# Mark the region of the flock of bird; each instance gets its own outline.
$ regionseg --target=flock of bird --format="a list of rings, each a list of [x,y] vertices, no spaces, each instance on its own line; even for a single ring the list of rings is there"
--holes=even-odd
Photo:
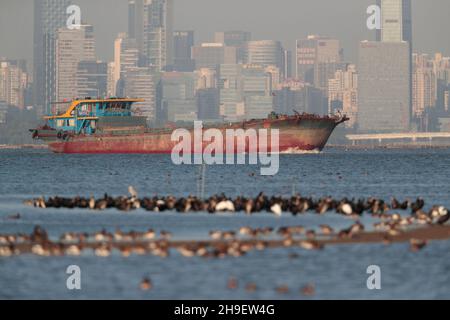
[[[144,255],[151,254],[163,257],[169,256],[170,248],[176,249],[183,257],[204,257],[221,258],[227,256],[239,257],[252,250],[263,250],[269,246],[300,247],[307,250],[323,249],[325,239],[353,239],[358,235],[364,234],[366,228],[358,219],[347,228],[336,230],[328,225],[322,224],[317,229],[308,229],[301,225],[293,226],[283,226],[276,229],[272,227],[256,228],[245,226],[238,229],[229,231],[213,230],[209,232],[210,240],[188,241],[172,241],[172,234],[162,229],[159,233],[152,229],[144,231],[132,231],[125,232],[119,229],[109,232],[104,229],[95,233],[77,232],[66,232],[57,239],[51,240],[46,230],[37,225],[31,234],[0,234],[0,256],[10,256],[25,253],[31,253],[43,256],[80,255],[83,250],[91,249],[96,256],[105,257],[110,255],[116,249],[122,256],[127,257],[132,254]],[[405,218],[398,214],[378,213],[377,216],[381,218],[381,222],[374,223],[374,229],[384,235],[383,242],[390,242],[389,238],[402,234],[405,228],[414,223],[430,223],[442,224],[447,213],[442,207],[434,207],[427,213],[421,213],[422,203],[412,203],[414,215]],[[413,251],[421,250],[428,242],[424,240],[411,239],[410,244]],[[271,235],[275,238],[268,239]]]
[[[42,256],[81,255],[83,250],[92,250],[95,256],[106,257],[112,254],[113,250],[117,250],[124,258],[134,254],[140,255],[151,254],[168,258],[171,248],[176,249],[182,256],[187,257],[221,258],[227,256],[239,257],[252,250],[263,250],[270,246],[271,241],[260,237],[275,234],[273,228],[261,228],[253,229],[249,227],[240,228],[239,232],[233,231],[226,232],[216,231],[210,231],[211,240],[195,241],[171,241],[172,233],[163,230],[158,233],[152,229],[141,232],[133,231],[125,232],[117,229],[113,232],[109,232],[105,229],[91,234],[87,233],[67,232],[59,236],[58,240],[51,240],[46,230],[37,225],[31,234],[0,234],[0,256],[9,256],[27,253],[31,253]],[[291,246],[295,244],[305,249],[319,249],[323,247],[312,237],[305,239],[293,239],[293,234],[300,234],[299,229],[304,227],[280,227],[276,233],[283,236],[282,246]]]
[[[243,211],[248,214],[263,212],[270,212],[279,217],[284,212],[289,212],[294,215],[312,212],[321,215],[332,212],[357,220],[349,227],[338,231],[327,225],[321,225],[315,229],[307,229],[302,226],[292,226],[282,227],[277,230],[271,227],[261,228],[242,227],[238,230],[225,231],[213,230],[208,233],[212,241],[171,242],[171,232],[161,230],[158,234],[152,229],[142,232],[133,231],[123,232],[118,229],[113,232],[101,231],[94,234],[82,233],[65,233],[56,241],[51,241],[43,228],[37,226],[32,234],[0,235],[0,256],[7,256],[20,253],[23,247],[26,251],[41,255],[78,255],[85,249],[92,249],[97,256],[108,256],[114,248],[119,250],[124,257],[133,253],[140,254],[150,253],[164,257],[169,256],[169,248],[175,248],[185,257],[199,256],[206,257],[240,256],[253,249],[261,250],[267,247],[271,241],[263,238],[270,235],[278,236],[283,246],[299,246],[307,250],[323,248],[323,238],[350,239],[365,231],[365,227],[359,220],[364,213],[369,213],[372,217],[379,218],[379,222],[373,223],[374,230],[385,234],[385,242],[389,242],[389,237],[401,234],[405,228],[414,225],[442,225],[450,220],[450,212],[444,206],[432,206],[429,210],[425,210],[425,201],[422,199],[399,201],[393,197],[389,202],[377,198],[359,199],[334,199],[330,197],[315,199],[298,195],[287,198],[276,196],[269,197],[260,192],[254,199],[240,196],[233,199],[223,195],[214,195],[205,200],[192,196],[177,198],[173,196],[146,198],[140,199],[135,189],[130,186],[128,190],[131,196],[110,197],[106,194],[100,199],[76,197],[72,198],[56,197],[33,199],[25,203],[40,208],[84,208],[94,210],[103,210],[109,208],[115,208],[125,211],[141,208],[152,212],[174,211],[185,213],[206,211],[210,213]],[[411,250],[416,251],[426,246],[426,241],[411,239]],[[400,210],[410,210],[410,214],[398,214]],[[20,219],[20,215],[15,215],[10,218]]]
[[[316,228],[307,228],[300,225],[275,228],[243,226],[237,230],[211,230],[209,234],[210,240],[187,241],[174,241],[170,232],[163,230],[158,232],[152,229],[141,231],[123,231],[118,228],[114,231],[102,230],[94,233],[80,232],[67,232],[54,239],[49,238],[48,231],[37,225],[31,234],[0,234],[0,258],[30,253],[41,256],[79,256],[86,250],[90,250],[97,257],[107,257],[115,252],[124,257],[132,255],[153,255],[165,258],[174,250],[184,257],[222,258],[227,256],[240,257],[253,250],[263,250],[269,247],[297,247],[307,250],[318,250],[323,248],[326,239],[352,239],[366,232],[366,228],[360,221],[361,216],[366,213],[380,220],[373,224],[373,229],[383,235],[383,243],[390,243],[390,239],[401,234],[410,226],[425,225],[445,225],[450,219],[450,211],[442,206],[433,206],[426,211],[424,199],[400,201],[394,198],[389,201],[375,198],[359,199],[335,199],[331,197],[314,198],[297,195],[287,198],[276,196],[269,197],[261,193],[254,198],[240,196],[233,198],[222,195],[215,195],[203,200],[194,196],[182,197],[168,196],[139,198],[135,189],[129,186],[129,196],[112,197],[106,194],[100,199],[78,197],[70,198],[54,196],[47,199],[43,197],[25,201],[25,204],[39,208],[78,208],[98,211],[113,208],[126,212],[140,208],[153,212],[175,211],[180,213],[199,212],[207,212],[211,214],[223,212],[244,212],[248,215],[263,212],[268,212],[280,217],[284,213],[295,215],[311,212],[321,215],[331,212],[355,219],[349,227],[339,230],[324,224]],[[410,251],[416,252],[422,249],[428,244],[428,240],[409,238]],[[150,277],[144,277],[139,285],[140,290],[145,291],[152,290],[154,285]],[[308,284],[299,289],[303,296],[311,296],[315,294],[314,284]],[[226,285],[228,290],[237,290],[240,282],[234,277],[230,277]],[[256,283],[248,282],[241,287],[250,293],[259,289]],[[292,290],[286,285],[275,287],[277,294],[286,294]],[[21,214],[9,215],[7,219],[21,219]],[[289,258],[297,258],[299,254],[290,252]],[[409,210],[409,214],[399,212]]]
[[[69,198],[61,197],[39,198],[25,201],[25,204],[40,208],[79,208],[95,210],[103,210],[111,208],[115,208],[121,211],[128,211],[141,208],[154,212],[175,211],[183,213],[194,212],[208,212],[212,214],[222,212],[244,212],[248,214],[263,212],[269,212],[279,216],[286,212],[296,215],[311,212],[322,214],[333,211],[342,215],[358,218],[366,212],[383,219],[392,219],[401,224],[408,225],[416,222],[422,224],[445,224],[450,218],[450,211],[442,206],[434,206],[428,211],[424,210],[425,203],[423,199],[419,198],[414,201],[406,200],[401,202],[394,198],[389,202],[377,198],[359,199],[334,199],[330,197],[315,199],[298,195],[287,198],[276,196],[269,197],[261,193],[254,198],[239,196],[233,199],[224,195],[215,195],[203,200],[195,196],[179,197],[171,196],[139,198],[134,188],[129,186],[130,196],[112,197],[106,194],[101,199],[79,197]],[[412,210],[410,219],[403,218],[398,214],[389,214],[393,210]],[[386,226],[380,225],[380,229]]]
[[[113,208],[123,211],[142,208],[152,212],[175,211],[184,213],[206,211],[210,213],[244,211],[247,215],[267,211],[279,216],[285,211],[295,215],[313,212],[321,215],[332,211],[356,220],[347,228],[336,230],[331,226],[323,224],[315,229],[308,229],[300,225],[294,226],[255,228],[247,226],[231,231],[211,230],[209,234],[210,240],[192,241],[174,241],[170,232],[162,230],[158,232],[154,230],[124,232],[119,229],[109,233],[106,229],[93,233],[66,232],[57,239],[51,240],[46,230],[37,225],[31,234],[0,234],[0,257],[5,257],[29,253],[42,256],[81,255],[84,250],[91,250],[96,257],[108,257],[115,251],[126,258],[132,254],[141,255],[152,254],[164,258],[169,256],[172,248],[185,257],[223,258],[227,256],[240,257],[252,250],[263,250],[272,246],[299,247],[308,250],[318,250],[324,247],[323,239],[353,239],[356,235],[363,234],[366,229],[359,219],[365,212],[381,220],[373,224],[374,230],[384,234],[383,242],[389,243],[389,237],[394,237],[402,233],[410,225],[443,225],[450,220],[450,211],[442,206],[433,206],[426,211],[424,199],[400,201],[394,198],[387,202],[381,199],[372,198],[355,200],[346,198],[337,200],[330,197],[315,199],[298,195],[287,198],[275,196],[269,197],[261,193],[256,198],[237,197],[233,199],[222,195],[216,195],[204,200],[192,196],[177,198],[173,196],[147,198],[139,199],[134,188],[129,187],[130,196],[111,197],[106,194],[100,199],[77,197],[73,198],[55,197],[46,199],[40,198],[25,202],[29,205],[40,208],[84,208],[94,210]],[[428,240],[411,238],[409,242],[411,251],[416,252],[427,246]],[[144,278],[139,286],[142,291],[152,290],[153,284],[149,278]],[[306,296],[314,295],[315,289],[311,283],[301,288],[300,292]],[[230,278],[227,284],[227,289],[234,290],[238,288],[237,278]],[[277,293],[282,294],[290,292],[290,288],[286,284],[275,288]],[[244,287],[247,292],[255,292],[258,288],[255,283],[247,283]],[[8,219],[21,219],[21,214],[10,215]],[[410,215],[391,211],[410,210]],[[289,258],[299,257],[296,253],[290,253]]]

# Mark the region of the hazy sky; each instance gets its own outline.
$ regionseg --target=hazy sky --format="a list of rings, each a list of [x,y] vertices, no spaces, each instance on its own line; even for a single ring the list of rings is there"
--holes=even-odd
[[[374,4],[376,0],[175,0],[175,29],[184,29],[195,30],[196,42],[212,40],[214,31],[227,30],[247,30],[252,32],[254,39],[280,39],[287,48],[293,48],[296,39],[313,33],[335,37],[341,40],[347,60],[356,61],[358,41],[366,39],[374,39],[374,34],[366,29],[366,9],[370,4]],[[439,50],[450,57],[450,0],[413,0],[414,51],[433,53]],[[31,63],[33,44],[33,0],[0,0],[0,55],[12,58],[27,58]],[[81,8],[83,21],[94,25],[99,60],[112,60],[113,40],[119,32],[127,31],[127,0],[74,0]]]

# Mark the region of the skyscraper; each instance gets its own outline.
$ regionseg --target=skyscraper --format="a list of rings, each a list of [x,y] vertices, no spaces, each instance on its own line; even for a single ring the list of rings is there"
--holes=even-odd
[[[358,91],[356,66],[352,64],[349,64],[335,72],[334,78],[329,79],[328,92],[328,113],[335,113],[339,109],[351,119],[345,123],[345,126],[351,128],[355,126],[358,108],[358,104],[357,89]]]
[[[141,98],[145,100],[144,102],[137,102],[134,106],[136,113],[146,117],[148,122],[155,119],[156,111],[156,85],[158,81],[157,73],[150,67],[131,67],[123,74],[123,94],[124,96]]]
[[[381,9],[381,29],[377,31],[377,41],[390,42],[399,42],[404,41],[408,42],[412,45],[412,13],[411,0],[377,0],[377,4]]]
[[[191,72],[187,73],[179,72],[166,72],[161,75],[162,97],[162,102],[163,107],[167,113],[168,120],[173,122],[182,121],[192,121],[197,120],[197,113],[196,89],[197,75]]]
[[[249,119],[254,118],[265,118],[273,109],[273,103],[271,73],[267,72],[267,67],[256,64],[224,64],[220,66],[220,72],[219,72],[221,115],[223,115],[227,121],[234,121],[245,118]]]
[[[220,98],[219,89],[215,88],[209,88],[197,90],[196,94],[197,108],[198,120],[216,120],[220,119]]]
[[[251,40],[251,33],[246,31],[226,31],[222,32],[215,32],[215,42],[222,43],[227,46],[237,47],[237,55],[238,63],[243,63],[245,56],[245,47],[247,42]]]
[[[90,25],[83,25],[78,29],[71,30],[66,28],[60,28],[57,33],[56,44],[56,97],[58,101],[61,101],[74,98],[78,96],[77,83],[77,76],[78,66],[81,61],[96,61],[95,50],[95,44],[93,32],[93,27]]]
[[[244,45],[245,45],[246,42],[251,41],[251,33],[246,31],[226,31],[224,32],[216,32],[215,35],[215,42],[222,43],[228,46],[240,47]]]
[[[413,68],[412,81],[413,85],[412,106],[412,114],[417,117],[423,117],[427,109],[435,107],[437,95],[437,80],[432,60],[425,54],[413,54]]]
[[[413,52],[412,21],[412,7],[411,0],[377,0],[377,4],[381,9],[381,29],[377,31],[377,41],[386,42],[394,42],[398,43],[404,41],[409,45],[409,60],[410,64],[409,71],[409,88],[410,102],[409,109],[410,115],[413,115],[412,96],[413,98],[413,60],[412,56]]]
[[[173,70],[181,72],[192,72],[195,68],[195,64],[191,56],[191,51],[194,44],[194,31],[174,31],[173,37],[174,41],[174,57]]]
[[[315,114],[326,114],[327,112],[326,108],[324,108],[324,101],[325,99],[322,91],[308,84],[301,83],[299,86],[284,86],[278,90],[274,91],[274,97],[273,106],[275,112],[285,114],[294,114],[294,111],[301,113],[305,112]]]
[[[226,121],[236,121],[242,119],[245,114],[245,109],[242,90],[242,64],[238,64],[224,64],[220,65],[219,72],[220,105],[220,114],[224,117]]]
[[[237,63],[237,49],[234,47],[228,47],[221,43],[203,43],[199,46],[192,47],[192,56],[195,62],[196,69],[203,68],[217,69],[219,65],[224,64],[233,64]]]
[[[129,36],[125,33],[120,33],[116,39],[114,43],[114,61],[109,65],[108,90],[109,94],[113,96],[119,96],[124,95],[123,81],[119,81],[122,79],[123,80],[127,70],[133,68],[137,68],[139,65],[139,51],[136,39],[127,37]]]
[[[147,66],[151,65],[161,70],[173,64],[173,0],[129,0],[128,33],[130,37],[136,39],[138,48],[141,56],[140,66]]]
[[[49,105],[55,98],[56,77],[55,74],[56,69],[55,62],[55,53],[56,33],[58,29],[66,25],[67,16],[66,11],[71,2],[70,0],[34,0],[34,41],[33,64],[34,68],[33,77],[33,105],[43,112],[48,111]]]
[[[196,90],[213,88],[217,88],[217,72],[215,69],[205,68],[201,68],[196,70],[195,71],[195,72],[197,76],[197,81]]]
[[[78,65],[76,77],[77,89],[77,96],[82,97],[105,97],[107,93],[107,63],[99,61],[80,61]]]
[[[9,105],[21,108],[24,108],[25,104],[25,96],[28,85],[28,76],[23,66],[22,67],[18,61],[0,61],[0,101],[2,101]]]
[[[405,42],[376,42],[364,41],[360,43],[358,70],[359,68],[358,83],[358,110],[357,123],[360,132],[404,132],[409,130],[410,126],[410,109],[411,101],[410,88],[410,57],[409,44]]]
[[[292,78],[293,74],[292,73],[292,62],[293,64],[292,57],[292,51],[290,50],[284,50],[283,57],[283,72],[282,72],[285,79]]]
[[[326,83],[329,79],[321,79],[320,75],[324,74],[324,70],[333,68],[333,65],[341,61],[341,53],[339,40],[315,35],[310,35],[306,39],[296,40],[296,77],[301,80],[308,83],[317,85],[321,83]],[[334,69],[332,73],[333,75],[335,70]]]
[[[245,64],[257,64],[263,66],[267,66],[272,65],[277,67],[281,70],[283,70],[283,59],[284,52],[280,42],[272,40],[264,40],[260,41],[251,41],[247,42],[245,50]]]

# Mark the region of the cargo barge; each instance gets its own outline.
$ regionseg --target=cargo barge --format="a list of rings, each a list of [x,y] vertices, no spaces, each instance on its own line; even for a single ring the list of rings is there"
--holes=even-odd
[[[117,98],[101,99],[94,99],[86,98],[55,104],[55,106],[66,106],[61,113],[55,107],[52,114],[44,117],[45,125],[31,130],[33,138],[45,140],[51,150],[56,153],[80,153],[84,154],[115,153],[119,154],[132,153],[139,154],[143,153],[164,154],[170,153],[178,141],[171,141],[172,134],[176,127],[156,128],[148,128],[145,117],[133,114],[132,107],[134,103],[142,102],[142,99]],[[224,131],[228,129],[279,129],[279,153],[293,153],[305,151],[322,150],[336,126],[348,120],[347,116],[320,116],[308,114],[280,115],[272,113],[265,119],[256,119],[241,122],[209,124],[202,129],[214,128],[220,130],[225,135]],[[259,151],[253,146],[246,144],[246,152]],[[193,131],[194,127],[185,129]],[[202,142],[207,146],[207,142]]]

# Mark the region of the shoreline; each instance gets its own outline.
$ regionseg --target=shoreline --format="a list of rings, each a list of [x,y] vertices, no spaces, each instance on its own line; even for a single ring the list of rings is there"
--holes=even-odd
[[[44,144],[18,144],[20,145],[14,144],[0,144],[0,150],[14,150],[39,149],[48,149],[48,145]]]
[[[324,149],[337,149],[342,150],[340,149],[349,150],[406,150],[429,149],[450,149],[450,144],[446,145],[416,145],[412,144],[386,145],[355,145],[333,144],[328,144]]]
[[[368,145],[334,144],[327,144],[324,149],[351,150],[407,150],[430,149],[450,149],[450,144],[446,145],[418,145],[410,144],[388,145],[374,145],[366,144]],[[0,144],[0,150],[47,150],[49,149],[47,144]]]

